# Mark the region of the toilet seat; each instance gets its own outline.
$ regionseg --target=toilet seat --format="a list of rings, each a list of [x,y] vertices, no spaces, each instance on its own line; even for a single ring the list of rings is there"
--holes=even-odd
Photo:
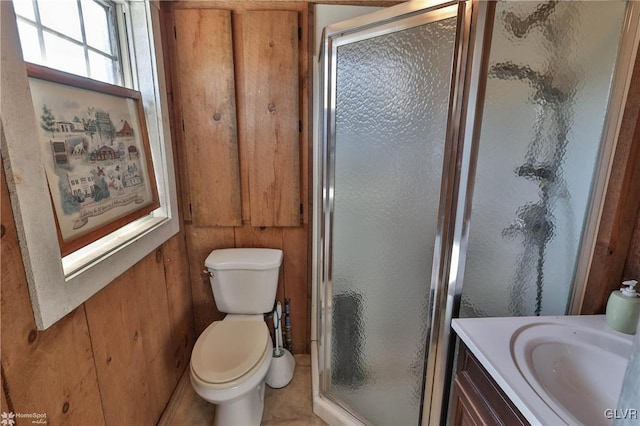
[[[202,381],[213,384],[219,384],[231,382],[241,377],[254,368],[264,357],[265,351],[269,350],[271,346],[269,331],[264,321],[227,321],[215,322],[208,326],[198,339],[192,352],[191,367],[193,373]]]

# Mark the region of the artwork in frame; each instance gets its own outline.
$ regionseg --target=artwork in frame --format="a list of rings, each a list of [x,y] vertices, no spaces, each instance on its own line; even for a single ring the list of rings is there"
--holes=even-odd
[[[62,256],[67,255],[149,213],[159,207],[158,196],[140,92],[77,76],[33,64],[26,64],[30,88],[41,142],[42,156],[55,216]]]

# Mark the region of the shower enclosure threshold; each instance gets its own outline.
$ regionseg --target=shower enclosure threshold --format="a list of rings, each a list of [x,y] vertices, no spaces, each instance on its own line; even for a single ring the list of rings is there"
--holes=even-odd
[[[314,414],[321,418],[322,420],[331,425],[361,426],[366,424],[347,413],[344,408],[324,396],[320,393],[319,372],[319,367],[318,348],[317,341],[311,341],[311,356],[312,378],[312,388],[313,410]]]

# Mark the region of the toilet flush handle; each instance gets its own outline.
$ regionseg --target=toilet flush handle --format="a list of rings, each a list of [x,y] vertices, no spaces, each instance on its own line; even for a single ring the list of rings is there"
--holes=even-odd
[[[208,276],[210,277],[214,277],[214,273],[209,270],[203,270],[203,274]]]

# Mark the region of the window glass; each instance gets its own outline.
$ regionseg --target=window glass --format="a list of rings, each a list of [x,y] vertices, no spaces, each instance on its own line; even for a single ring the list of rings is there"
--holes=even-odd
[[[80,26],[80,18],[76,1],[44,0],[37,0],[37,6],[39,10],[39,15],[42,25],[55,31],[70,37],[78,41],[82,41],[82,34]]]
[[[15,13],[18,15],[34,21],[35,21],[35,16],[33,7],[33,3],[29,0],[15,0],[14,5]]]
[[[47,57],[47,65],[56,69],[84,76],[88,76],[86,63],[82,46],[75,44],[60,37],[44,32],[44,44]]]
[[[90,25],[85,24],[85,34],[88,45],[109,54],[112,54],[112,46],[110,34],[108,9],[102,5],[90,0],[82,0],[82,8],[83,18],[85,23],[90,23]]]
[[[38,31],[35,26],[25,22],[18,21],[18,28],[21,41],[24,59],[25,61],[37,63],[41,63],[42,61],[40,46],[40,42],[38,36]]]
[[[105,81],[111,81],[114,77],[114,66],[113,61],[109,58],[101,54],[90,51],[89,54],[89,61],[91,73],[92,78],[95,79]]]
[[[23,53],[24,60],[112,84],[121,85],[123,81],[121,58],[119,57],[117,21],[115,17],[116,7],[114,1],[100,0],[14,0],[14,4]]]

